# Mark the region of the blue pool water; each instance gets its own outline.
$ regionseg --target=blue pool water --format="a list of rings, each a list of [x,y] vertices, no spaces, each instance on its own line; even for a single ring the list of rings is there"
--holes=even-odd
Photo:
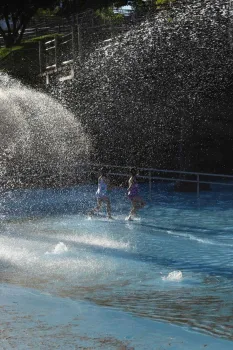
[[[150,202],[147,186],[142,186],[147,205],[133,222],[125,221],[131,205],[125,196],[125,189],[116,189],[111,192],[114,222],[106,219],[104,209],[99,217],[89,218],[84,214],[95,205],[95,186],[90,185],[64,189],[16,190],[2,193],[1,204],[0,247],[0,273],[2,282],[28,288],[34,288],[41,292],[58,297],[92,303],[103,308],[112,308],[141,319],[160,321],[191,328],[199,332],[231,340],[233,339],[233,206],[233,189],[215,187],[209,192],[202,192],[199,198],[193,193],[174,193],[172,185],[154,184]]]

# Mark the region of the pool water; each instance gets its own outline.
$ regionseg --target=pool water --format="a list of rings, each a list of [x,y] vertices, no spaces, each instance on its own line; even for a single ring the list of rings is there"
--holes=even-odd
[[[232,340],[233,332],[233,188],[215,187],[209,192],[201,192],[199,199],[195,193],[175,193],[171,184],[154,184],[152,190],[152,200],[149,200],[148,187],[142,185],[142,194],[147,202],[146,206],[133,221],[124,220],[131,209],[123,188],[113,190],[111,194],[114,221],[108,220],[104,209],[98,216],[90,218],[86,215],[87,211],[95,205],[95,186],[90,185],[64,189],[16,190],[2,193],[1,205],[0,246],[0,273],[2,282],[39,290],[59,297],[91,302],[102,307],[109,307],[145,319],[164,321],[176,325],[188,326],[200,332]]]

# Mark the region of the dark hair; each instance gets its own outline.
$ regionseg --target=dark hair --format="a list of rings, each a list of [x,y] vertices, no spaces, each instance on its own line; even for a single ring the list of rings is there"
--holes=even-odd
[[[106,176],[109,171],[109,169],[105,167],[103,167],[100,169],[101,175],[105,176],[105,174]]]
[[[133,176],[136,176],[137,174],[137,169],[136,168],[132,168],[131,167],[130,172]]]

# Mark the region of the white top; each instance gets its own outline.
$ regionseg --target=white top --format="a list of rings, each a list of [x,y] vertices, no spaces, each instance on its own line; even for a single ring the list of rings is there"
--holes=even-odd
[[[98,188],[96,193],[97,197],[103,197],[108,196],[108,186],[106,182],[105,182],[103,178],[100,178],[98,182]]]

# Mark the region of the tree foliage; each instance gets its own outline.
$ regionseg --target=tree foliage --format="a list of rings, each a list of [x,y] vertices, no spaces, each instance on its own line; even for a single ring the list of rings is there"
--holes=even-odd
[[[0,33],[4,40],[6,47],[11,47],[14,45],[18,45],[21,41],[26,28],[31,18],[36,14],[39,9],[53,9],[57,6],[61,7],[59,13],[65,15],[69,15],[73,13],[77,13],[85,11],[88,9],[98,10],[97,9],[107,8],[112,5],[119,7],[127,4],[127,0],[115,0],[117,1],[109,0],[16,0],[0,0]]]
[[[130,0],[132,1],[124,0],[18,0],[17,2],[13,0],[0,0],[0,23],[0,33],[4,40],[6,48],[11,46],[20,44],[21,41],[26,28],[31,18],[36,14],[39,9],[49,9],[53,10],[57,6],[60,8],[59,13],[63,15],[70,15],[73,13],[80,13],[89,9],[106,11],[105,9],[112,7],[119,7],[130,4],[134,10],[139,12],[146,11],[155,8],[159,9],[167,6],[177,0]]]
[[[178,0],[132,0],[128,2],[133,8],[136,12],[146,12],[152,10],[159,10],[169,8],[172,4],[176,2]]]
[[[114,8],[109,7],[108,8],[100,9],[96,10],[96,15],[105,23],[118,24],[122,23],[122,22],[124,19],[124,15],[119,13],[115,13],[113,9]]]
[[[106,8],[108,8],[111,6],[120,7],[126,5],[127,5],[128,1],[126,0],[64,0],[62,1],[61,12],[64,14],[79,13],[84,12],[89,9],[98,10]]]
[[[2,20],[0,26],[0,33],[3,37],[6,47],[10,47],[18,44],[21,42],[24,32],[30,20],[35,14],[39,8],[53,8],[57,5],[59,5],[59,0],[17,0],[17,2],[13,0],[0,0],[0,20]]]

